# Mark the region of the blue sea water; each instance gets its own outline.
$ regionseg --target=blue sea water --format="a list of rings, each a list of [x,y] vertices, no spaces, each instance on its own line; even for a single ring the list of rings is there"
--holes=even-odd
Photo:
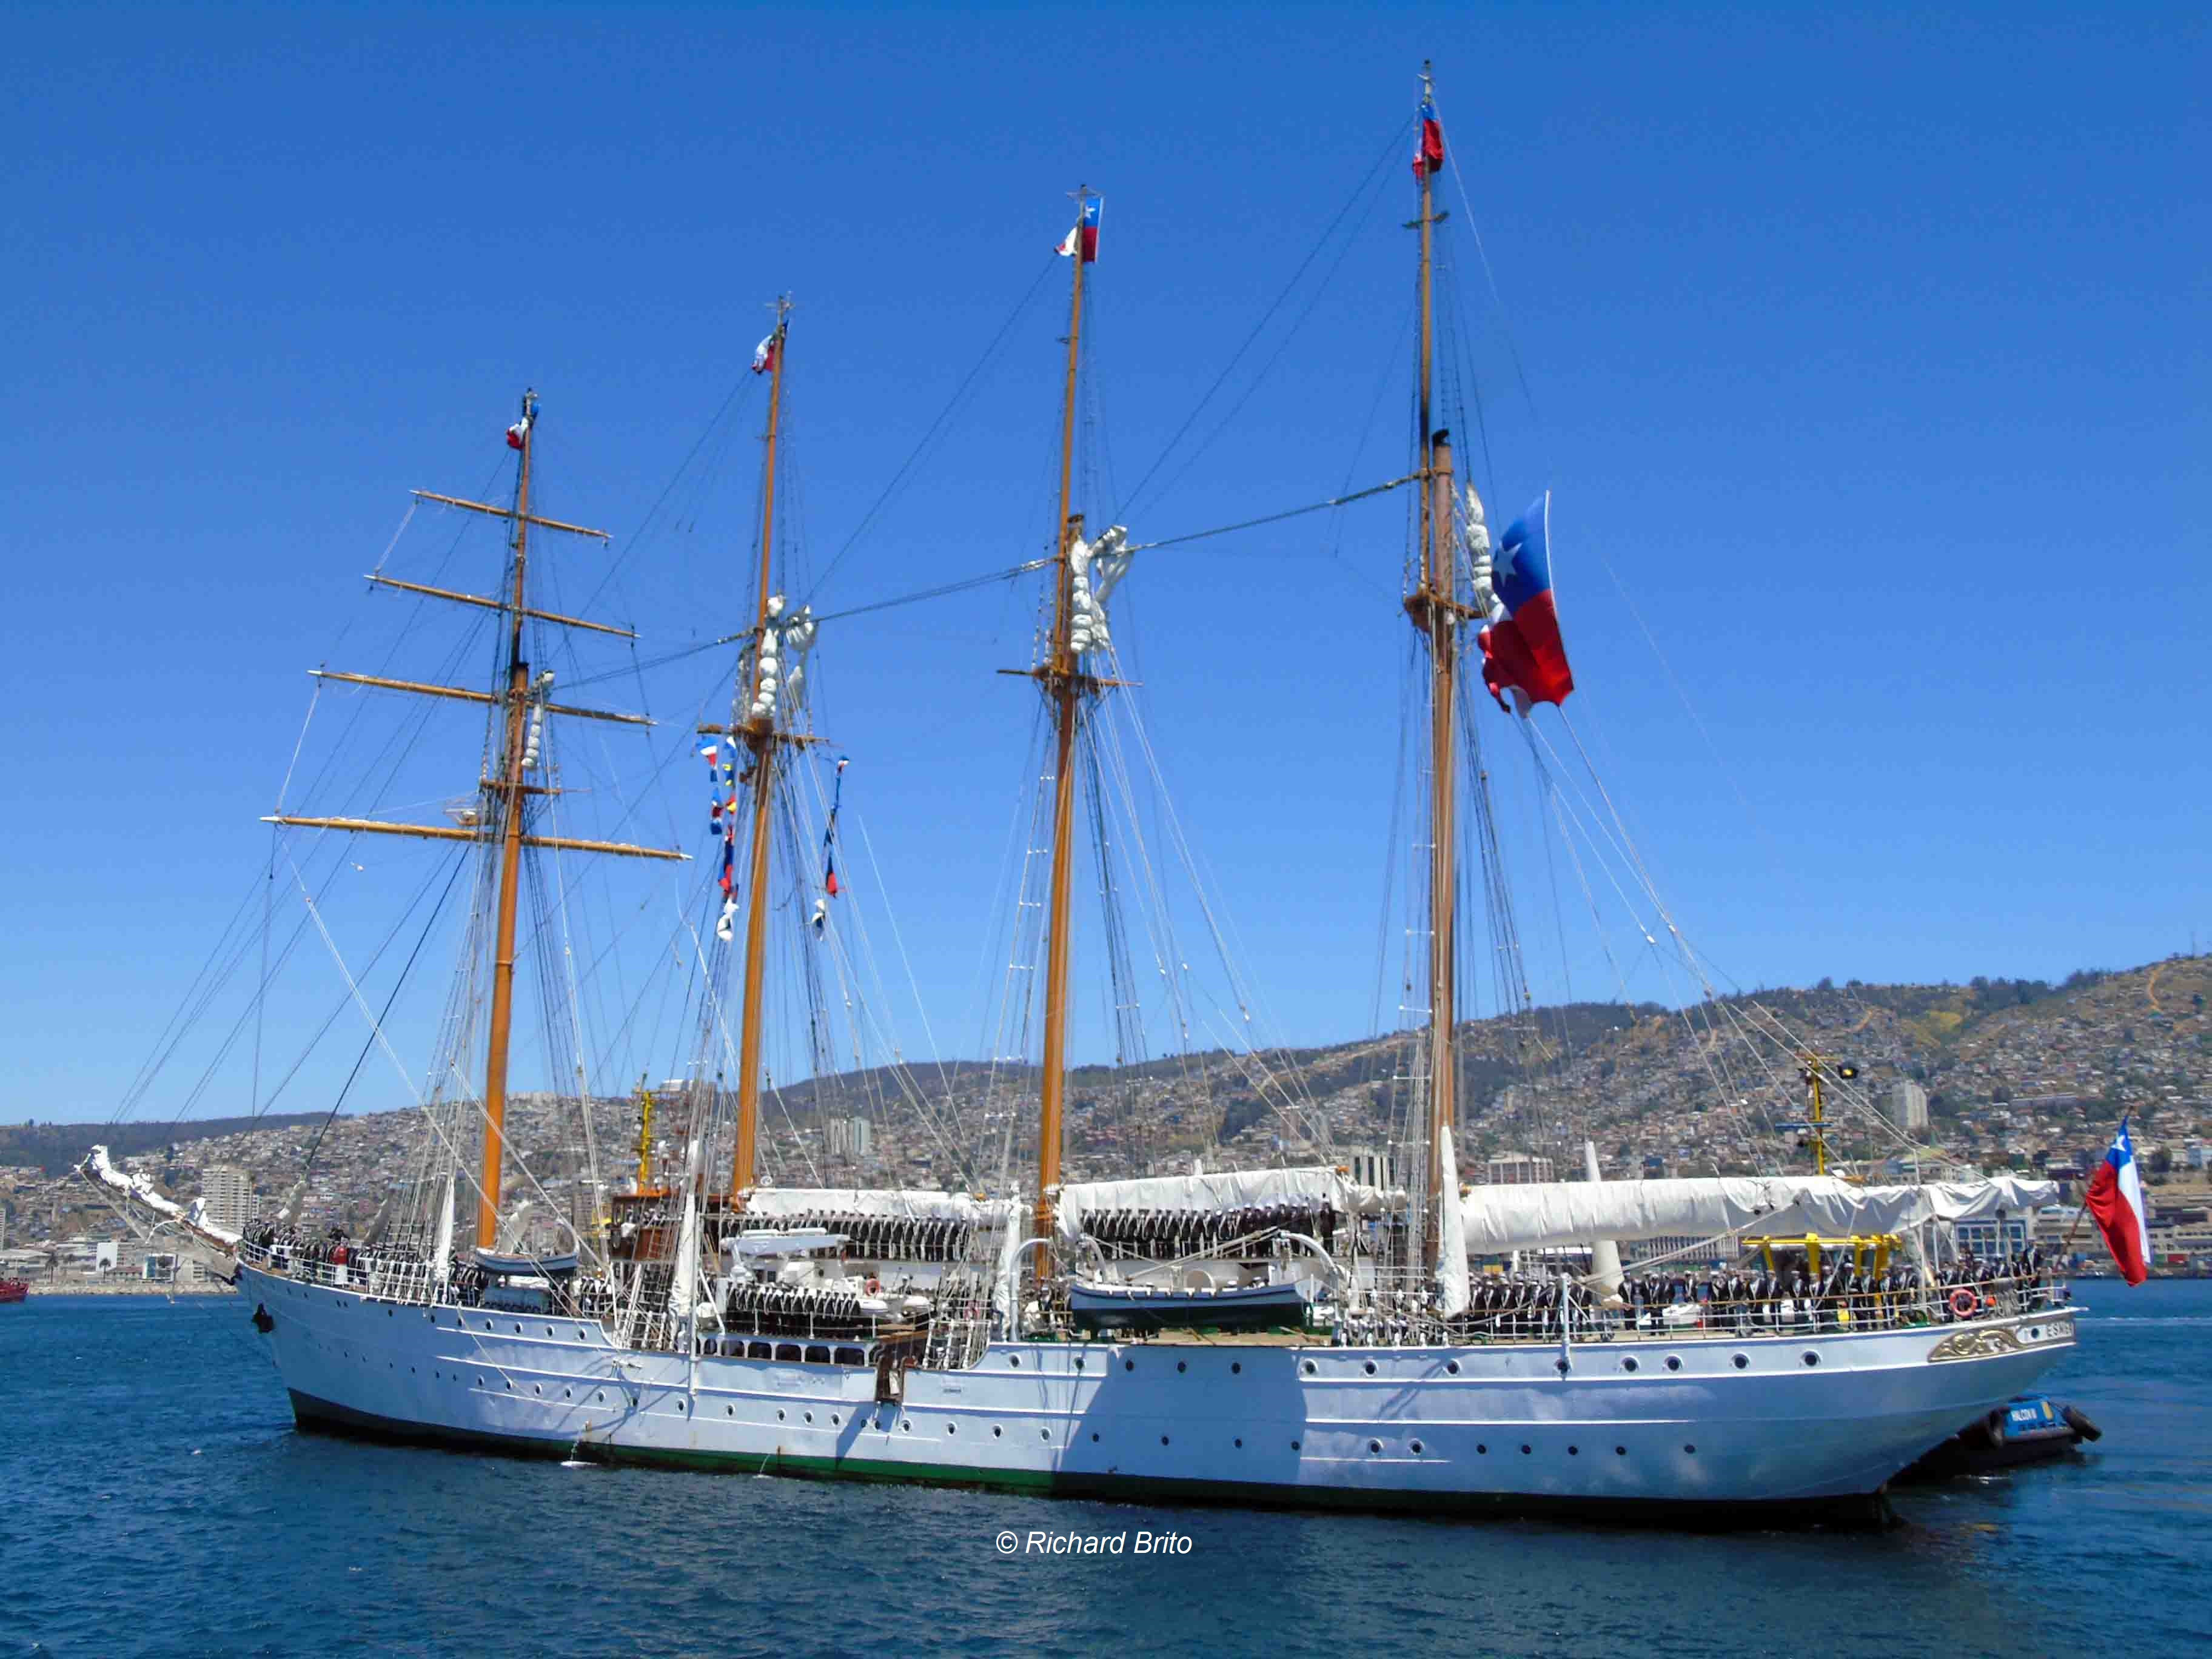
[[[456,1655],[611,1656],[1039,1653],[1722,1656],[2169,1654],[2211,1650],[2212,1282],[2081,1285],[2082,1343],[2050,1383],[2105,1427],[2106,1439],[2075,1461],[1899,1494],[1903,1526],[1881,1534],[1779,1533],[1700,1537],[1593,1526],[1144,1508],[890,1487],[562,1466],[340,1442],[295,1433],[283,1389],[235,1299],[36,1298],[0,1317],[0,1656]],[[1080,1559],[1000,1555],[1003,1530],[1182,1535],[1188,1553]]]

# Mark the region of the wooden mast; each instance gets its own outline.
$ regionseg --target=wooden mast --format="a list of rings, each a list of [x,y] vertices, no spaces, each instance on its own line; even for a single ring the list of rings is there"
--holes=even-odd
[[[1426,1224],[1423,1229],[1425,1265],[1432,1271],[1438,1264],[1443,1206],[1458,1196],[1443,1193],[1443,1132],[1455,1122],[1455,683],[1458,611],[1451,453],[1448,434],[1435,428],[1432,417],[1434,176],[1425,154],[1417,168],[1420,190],[1419,432],[1424,482],[1420,501],[1421,579],[1408,612],[1428,641],[1431,667],[1431,726],[1430,1006],[1428,1033],[1429,1110],[1426,1126]],[[1424,120],[1433,94],[1430,66],[1425,62],[1421,74]]]
[[[1053,853],[1048,915],[1046,990],[1040,1100],[1038,1184],[1034,1212],[1035,1237],[1049,1238],[1053,1220],[1051,1193],[1060,1182],[1066,1059],[1067,978],[1070,951],[1073,811],[1073,750],[1082,689],[1072,644],[1073,544],[1081,531],[1082,515],[1072,512],[1072,472],[1086,251],[1082,234],[1087,189],[1079,189],[1072,259],[1073,273],[1065,380],[1054,622],[1046,662],[1039,676],[1055,714],[1055,750]],[[1049,1247],[1039,1244],[1035,1267],[1040,1281],[1049,1271]]]
[[[526,800],[522,775],[530,672],[523,653],[529,505],[537,399],[533,390],[523,396],[516,506],[514,514],[513,569],[506,747],[499,788],[502,813],[501,852],[484,1100],[484,1122],[476,1236],[478,1249],[496,1249],[504,1158],[503,1125],[508,1070],[515,945],[515,926]]]
[[[775,494],[781,398],[790,303],[787,295],[776,302],[777,325],[771,337],[771,380],[762,514],[758,604],[754,643],[752,682],[746,704],[749,719],[732,722],[732,735],[741,738],[752,755],[753,817],[749,870],[748,915],[741,1023],[738,1113],[730,1193],[732,1206],[738,1206],[755,1181],[761,1085],[762,994],[764,973],[775,712],[750,716],[762,689],[763,649],[769,622]]]

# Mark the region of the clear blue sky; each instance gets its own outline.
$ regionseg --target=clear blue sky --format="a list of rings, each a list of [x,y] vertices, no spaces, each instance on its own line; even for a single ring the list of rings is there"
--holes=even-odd
[[[1576,717],[1687,933],[1741,984],[2027,974],[2140,962],[2212,937],[2208,289],[2206,24],[2194,8],[1715,9],[1534,7],[905,10],[507,7],[137,9],[15,7],[0,121],[6,187],[0,538],[9,580],[0,982],[8,1117],[104,1117],[254,870],[313,665],[340,636],[412,488],[485,488],[520,386],[544,394],[546,510],[632,532],[732,386],[781,289],[794,293],[793,456],[806,549],[826,565],[1045,263],[1079,180],[1107,198],[1096,309],[1103,494],[1127,493],[1407,118],[1426,54],[1497,287],[1460,283],[1504,509],[1550,488]],[[1388,503],[1143,561],[1125,591],[1149,719],[1187,822],[1238,920],[1245,967],[1289,1037],[1327,1041],[1369,1029],[1404,621],[1395,607],[1403,514]],[[1029,605],[990,592],[824,634],[823,682],[945,1048],[972,1052],[974,969],[1030,712],[996,667],[1025,661]],[[1326,291],[1197,465],[1139,501],[1139,540],[1229,521],[1400,471],[1410,184],[1397,154]],[[1060,271],[924,469],[818,595],[835,609],[1032,557],[1050,520]],[[641,543],[606,596],[662,649],[738,626],[751,481],[744,460],[684,528]],[[1547,931],[1550,897],[1534,883],[1524,930]],[[577,599],[599,553],[565,550]]]

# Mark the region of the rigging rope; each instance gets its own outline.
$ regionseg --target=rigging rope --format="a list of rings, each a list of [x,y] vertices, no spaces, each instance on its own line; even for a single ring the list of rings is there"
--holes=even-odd
[[[1424,475],[1417,471],[1375,486],[1317,502],[1218,527],[1195,532],[1148,543],[1131,544],[1125,550],[1130,553],[1174,546],[1238,532],[1343,506],[1395,489],[1421,478]]]

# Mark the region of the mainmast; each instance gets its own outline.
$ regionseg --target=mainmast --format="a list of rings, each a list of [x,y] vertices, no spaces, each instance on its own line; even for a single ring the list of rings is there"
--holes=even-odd
[[[1072,510],[1073,465],[1085,272],[1094,250],[1084,239],[1088,190],[1079,188],[1077,224],[1071,234],[1072,285],[1065,380],[1054,620],[1046,660],[1036,672],[1055,717],[1055,749],[1053,849],[1047,925],[1047,962],[1040,1106],[1038,1184],[1034,1212],[1035,1237],[1049,1238],[1053,1222],[1051,1194],[1060,1182],[1066,1061],[1067,982],[1070,947],[1074,783],[1073,750],[1083,688],[1072,639],[1073,602],[1073,549],[1084,520]],[[1049,1247],[1039,1244],[1036,1265],[1040,1280],[1049,1269]]]
[[[1428,643],[1431,670],[1429,1010],[1427,1043],[1429,1109],[1425,1127],[1427,1224],[1423,1230],[1425,1265],[1437,1266],[1443,1206],[1458,1196],[1443,1193],[1443,1132],[1455,1122],[1455,685],[1461,606],[1457,594],[1452,458],[1448,432],[1434,428],[1432,412],[1433,302],[1433,177],[1441,162],[1441,137],[1434,118],[1431,69],[1425,62],[1422,73],[1421,136],[1414,164],[1419,187],[1419,440],[1423,479],[1419,516],[1420,583],[1405,602],[1409,618]]]
[[[781,388],[790,302],[787,295],[776,301],[776,326],[765,345],[771,379],[760,538],[760,566],[752,682],[745,704],[750,718],[732,723],[731,735],[744,743],[752,758],[753,816],[749,868],[748,915],[741,1021],[738,1112],[730,1195],[734,1206],[755,1182],[761,1085],[762,997],[765,961],[773,767],[776,747],[775,708],[759,709],[770,611],[775,495]]]

